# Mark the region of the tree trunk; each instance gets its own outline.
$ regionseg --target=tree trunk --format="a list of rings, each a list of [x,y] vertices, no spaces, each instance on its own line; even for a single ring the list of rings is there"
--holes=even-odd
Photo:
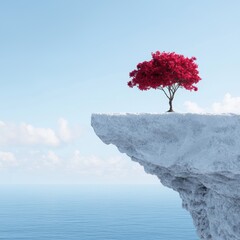
[[[168,111],[166,112],[174,112],[173,109],[172,104],[173,98],[170,98],[169,101],[169,107],[170,107]]]

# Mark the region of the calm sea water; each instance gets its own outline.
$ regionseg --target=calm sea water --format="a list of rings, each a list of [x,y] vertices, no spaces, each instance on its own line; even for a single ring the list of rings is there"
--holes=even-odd
[[[187,211],[181,208],[181,202],[177,194],[169,190],[163,190],[159,185],[138,185],[132,186],[117,185],[109,186],[97,185],[69,186],[65,185],[37,186],[0,186],[0,239],[23,240],[87,240],[194,240],[198,240],[192,221]]]

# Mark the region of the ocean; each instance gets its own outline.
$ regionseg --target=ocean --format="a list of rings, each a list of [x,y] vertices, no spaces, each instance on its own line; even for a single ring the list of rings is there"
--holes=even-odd
[[[0,186],[0,240],[6,240],[91,240],[198,240],[191,218],[188,212],[181,207],[181,201],[177,193],[162,187],[157,185],[4,185]]]

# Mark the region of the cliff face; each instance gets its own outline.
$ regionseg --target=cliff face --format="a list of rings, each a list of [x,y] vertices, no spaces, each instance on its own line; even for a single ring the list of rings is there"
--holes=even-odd
[[[140,163],[148,173],[157,175],[163,185],[178,191],[183,203],[183,207],[189,211],[192,217],[198,233],[201,239],[224,240],[240,240],[240,115],[213,115],[181,114],[169,113],[167,114],[117,114],[113,115],[97,114],[92,114],[92,126],[99,137],[104,143],[116,145],[121,152],[127,154],[132,160]]]

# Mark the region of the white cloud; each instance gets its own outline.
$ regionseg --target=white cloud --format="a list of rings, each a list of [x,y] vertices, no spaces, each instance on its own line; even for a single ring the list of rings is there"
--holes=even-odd
[[[62,141],[66,142],[70,141],[72,137],[71,130],[70,130],[68,122],[64,118],[60,118],[58,121],[59,129],[59,136]]]
[[[59,128],[56,132],[54,129],[48,128],[36,127],[30,124],[24,123],[19,124],[15,124],[7,123],[0,121],[0,145],[36,145],[57,146],[64,142],[68,142],[72,140],[71,131],[69,127],[68,122],[62,118],[58,120]]]
[[[137,163],[130,161],[128,157],[120,156],[103,157],[99,157],[95,155],[85,156],[81,154],[79,150],[75,150],[72,154],[71,152],[59,154],[54,151],[47,151],[45,152],[41,151],[37,151],[33,152],[31,151],[27,154],[24,155],[26,160],[22,162],[22,165],[33,170],[36,169],[40,169],[48,171],[50,166],[52,171],[53,167],[54,168],[59,171],[71,173],[76,174],[80,177],[87,176],[93,177],[97,176],[106,177],[134,175],[135,177],[139,175],[144,176],[145,174],[142,167]]]
[[[240,97],[232,97],[228,92],[227,95],[226,93],[222,102],[217,102],[213,103],[212,108],[214,113],[240,113]]]
[[[23,123],[24,124],[20,124],[19,129],[16,129],[16,132],[20,133],[19,134],[16,138],[16,140],[18,136],[18,140],[23,144],[42,144],[46,145],[55,146],[59,145],[60,141],[53,129],[47,128],[43,128],[33,127],[32,125]]]
[[[0,152],[0,160],[3,161],[15,161],[15,157],[13,153],[9,152]]]
[[[188,112],[195,113],[201,113],[205,112],[205,110],[197,105],[196,103],[190,101],[186,101],[184,104],[184,105],[187,109]]]
[[[15,156],[12,152],[6,152],[0,151],[0,168],[12,166],[16,166],[17,164],[17,162]]]
[[[43,155],[43,164],[46,165],[51,165],[49,166],[57,165],[61,164],[61,160],[58,155],[54,152],[52,151],[48,151],[46,155]]]
[[[240,114],[240,97],[232,97],[231,94],[227,93],[221,102],[214,102],[210,108],[202,108],[196,103],[189,101],[185,102],[184,104],[187,109],[188,112],[197,113],[205,113],[207,112],[219,114],[217,113],[231,113]]]
[[[79,150],[62,151],[61,149],[55,149],[55,151],[41,149],[43,150],[31,151],[15,151],[16,156],[10,152],[0,152],[0,182],[4,179],[3,173],[7,173],[9,175],[14,175],[14,179],[11,180],[15,183],[23,182],[53,183],[130,183],[159,183],[158,179],[154,176],[149,175],[144,172],[143,167],[136,163],[131,161],[127,156],[123,155],[107,157],[100,157],[95,155],[85,156],[81,154]],[[18,170],[14,172],[12,168],[13,166]]]
[[[143,167],[138,164],[139,163],[132,162],[129,158],[124,155],[108,157],[109,158],[101,158],[95,155],[89,156],[82,156],[79,150],[77,150],[73,153],[73,157],[71,158],[67,167],[73,172],[77,172],[82,175],[86,174],[87,175],[92,176],[94,180],[96,176],[99,177],[111,179],[116,182],[118,177],[120,181],[127,181],[132,178],[132,181],[145,180],[150,176],[145,173]]]

